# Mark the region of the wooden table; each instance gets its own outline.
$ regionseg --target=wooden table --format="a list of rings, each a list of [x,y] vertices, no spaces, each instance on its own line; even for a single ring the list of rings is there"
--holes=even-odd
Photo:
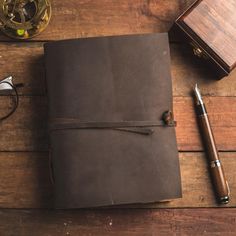
[[[47,105],[43,64],[43,50],[42,46],[45,41],[70,38],[160,32],[169,31],[175,18],[194,0],[72,0],[53,0],[53,16],[50,24],[46,31],[36,38],[28,42],[14,42],[0,34],[0,74],[1,78],[11,74],[15,77],[15,82],[24,83],[24,87],[19,90],[20,95],[20,103],[17,112],[7,120],[0,124],[0,231],[0,235],[108,235],[213,235],[236,235],[236,196],[236,178],[235,174],[236,162],[236,70],[229,77],[219,81],[214,81],[214,76],[195,59],[185,45],[179,42],[175,37],[171,36],[171,46],[172,71],[175,117],[178,122],[177,135],[182,178],[183,198],[167,203],[137,206],[115,209],[60,211],[49,210],[52,206],[52,191],[49,177],[48,160]],[[206,160],[196,124],[192,98],[190,92],[197,81],[204,95],[215,135],[217,144],[231,190],[231,202],[226,206],[220,207],[216,204],[207,169]],[[6,96],[0,98],[0,113],[12,106],[11,100]]]

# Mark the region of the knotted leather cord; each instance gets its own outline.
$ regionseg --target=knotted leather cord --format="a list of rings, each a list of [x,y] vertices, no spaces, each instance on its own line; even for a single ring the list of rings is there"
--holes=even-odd
[[[12,115],[16,110],[18,106],[19,100],[18,92],[17,91],[16,86],[15,86],[10,83],[6,81],[1,81],[0,84],[3,84],[4,83],[9,85],[13,90],[15,94],[15,102],[13,107],[10,111],[10,112],[5,115],[6,116],[0,117],[0,121],[2,121],[6,119]]]
[[[176,121],[174,121],[173,113],[169,110],[165,112],[164,112],[162,116],[162,120],[156,121],[131,121],[109,122],[82,122],[78,119],[61,118],[57,118],[50,121],[49,129],[51,132],[54,131],[72,129],[109,129],[121,131],[134,133],[146,135],[150,135],[155,131],[149,127],[175,127],[176,125]],[[56,183],[55,182],[53,167],[51,153],[51,149],[49,152],[49,159],[50,179],[52,184]]]
[[[176,122],[173,120],[169,120],[173,118],[172,112],[168,111],[164,113],[163,114],[163,119],[158,121],[129,121],[107,122],[85,122],[78,120],[80,119],[58,118],[54,119],[50,121],[50,125],[49,127],[50,131],[62,130],[71,129],[110,129],[129,132],[147,135],[153,134],[154,130],[150,128],[153,127],[172,127],[176,126]],[[166,114],[170,114],[168,117],[166,115]],[[166,117],[168,118],[167,120]]]

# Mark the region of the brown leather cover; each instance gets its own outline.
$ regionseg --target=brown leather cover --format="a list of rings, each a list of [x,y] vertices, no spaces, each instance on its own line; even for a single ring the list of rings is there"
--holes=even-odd
[[[161,200],[181,197],[181,186],[179,164],[174,126],[164,126],[161,121],[163,112],[167,110],[172,110],[172,93],[168,39],[168,34],[161,34],[107,37],[80,39],[45,43],[46,76],[49,102],[49,111],[51,154],[53,171],[55,182],[55,208],[76,208],[123,204],[156,202]]]

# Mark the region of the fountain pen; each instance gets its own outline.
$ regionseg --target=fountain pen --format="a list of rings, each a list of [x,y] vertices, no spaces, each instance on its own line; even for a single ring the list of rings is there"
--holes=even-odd
[[[199,123],[199,126],[201,133],[206,152],[209,165],[209,169],[214,188],[216,196],[218,202],[222,204],[227,204],[229,201],[229,197],[230,193],[228,183],[226,180],[222,164],[219,158],[219,155],[216,146],[215,141],[208,117],[206,108],[199,90],[197,84],[196,84],[194,89],[196,104],[196,111]]]

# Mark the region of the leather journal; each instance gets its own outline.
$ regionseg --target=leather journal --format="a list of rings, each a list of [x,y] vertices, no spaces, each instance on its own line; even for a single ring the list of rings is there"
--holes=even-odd
[[[178,155],[172,109],[172,92],[168,38],[167,33],[142,35],[102,37],[49,42],[44,45],[45,55],[46,76],[49,106],[50,152],[54,182],[55,208],[78,208],[137,203],[148,203],[181,197],[181,182]]]

